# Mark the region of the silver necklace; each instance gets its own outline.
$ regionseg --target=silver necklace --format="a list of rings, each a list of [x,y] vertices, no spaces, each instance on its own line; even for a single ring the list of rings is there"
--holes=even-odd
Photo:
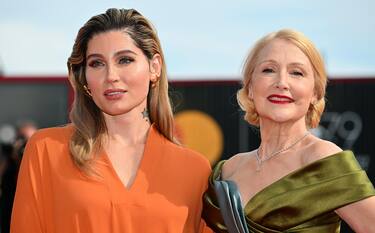
[[[310,133],[308,130],[303,136],[298,139],[288,146],[281,149],[277,151],[272,153],[269,155],[267,155],[262,158],[260,158],[259,152],[260,146],[256,151],[256,155],[255,155],[257,163],[257,166],[256,171],[260,171],[262,164],[263,163],[268,160],[277,155],[290,149],[294,146],[299,142],[303,140],[304,138],[310,134]]]

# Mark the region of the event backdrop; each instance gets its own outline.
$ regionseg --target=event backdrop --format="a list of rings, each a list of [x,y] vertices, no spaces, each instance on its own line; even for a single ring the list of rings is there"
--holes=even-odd
[[[236,153],[256,149],[259,145],[259,132],[257,128],[249,125],[243,120],[243,113],[237,104],[236,93],[240,86],[240,81],[194,81],[192,82],[173,82],[170,86],[170,95],[173,103],[176,121],[176,134],[182,144],[200,152],[208,158],[213,166],[219,159],[227,159]],[[323,115],[320,126],[313,130],[314,134],[324,139],[330,140],[346,150],[353,150],[362,167],[366,170],[371,180],[375,184],[375,143],[373,143],[373,135],[375,128],[375,78],[368,78],[364,79],[334,79],[328,83],[326,109]],[[0,78],[0,143],[4,143],[2,139],[9,137],[9,125],[15,125],[24,120],[32,120],[40,127],[48,127],[67,123],[69,109],[72,102],[73,94],[68,82],[65,77],[39,78]],[[351,232],[344,227],[343,232]]]

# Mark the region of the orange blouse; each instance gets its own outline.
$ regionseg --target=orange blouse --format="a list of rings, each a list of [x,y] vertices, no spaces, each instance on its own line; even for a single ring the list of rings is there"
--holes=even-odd
[[[204,157],[186,148],[173,144],[161,135],[153,125],[150,129],[141,163],[132,186],[128,189],[123,185],[105,153],[100,154],[95,165],[95,170],[100,172],[101,178],[88,178],[75,166],[70,156],[68,143],[74,130],[72,124],[64,127],[59,127],[40,130],[30,139],[26,147],[20,170],[12,215],[11,232],[16,233],[126,233],[160,232],[181,233],[209,231],[201,220],[202,196],[207,186],[207,180],[210,173],[210,165]]]

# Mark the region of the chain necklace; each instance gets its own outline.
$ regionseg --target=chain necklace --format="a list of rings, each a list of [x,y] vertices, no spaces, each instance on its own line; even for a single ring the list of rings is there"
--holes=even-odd
[[[290,149],[294,146],[299,142],[303,140],[304,138],[310,134],[310,133],[308,130],[304,135],[295,141],[290,145],[268,155],[264,156],[264,158],[260,158],[259,152],[260,146],[256,151],[256,155],[255,155],[257,163],[257,166],[256,171],[259,172],[261,168],[262,164],[263,163],[275,156]]]

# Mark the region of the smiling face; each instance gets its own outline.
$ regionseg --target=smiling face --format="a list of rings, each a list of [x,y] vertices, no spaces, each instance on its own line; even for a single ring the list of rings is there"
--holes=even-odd
[[[311,63],[306,55],[296,46],[290,42],[282,39],[274,39],[260,51],[255,67],[249,87],[248,97],[254,101],[255,108],[259,115],[261,125],[265,119],[275,122],[282,123],[289,122],[304,121],[310,104],[316,101],[316,96],[314,92],[314,72]]]
[[[87,86],[90,90],[94,102],[104,113],[114,116],[124,114],[136,109],[142,112],[147,106],[147,98],[150,82],[157,81],[160,74],[161,64],[160,55],[156,55],[149,61],[141,49],[136,46],[132,38],[125,31],[108,31],[94,36],[88,43],[86,55],[86,76]]]

